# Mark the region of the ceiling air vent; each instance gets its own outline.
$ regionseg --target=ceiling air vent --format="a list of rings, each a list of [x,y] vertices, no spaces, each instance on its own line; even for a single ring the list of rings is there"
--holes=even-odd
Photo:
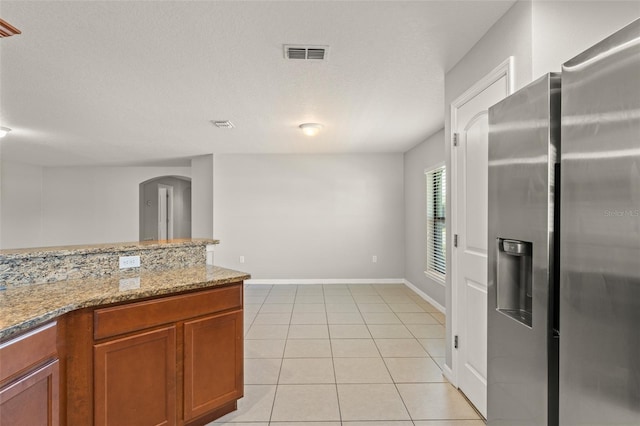
[[[21,31],[5,21],[1,19],[0,20],[0,38],[2,38],[9,37],[14,35],[21,34]]]
[[[284,45],[284,55],[286,59],[317,60],[326,60],[328,52],[328,46],[312,46],[290,45]]]
[[[230,120],[219,121],[211,120],[212,124],[219,128],[226,128],[228,129],[233,128],[235,127],[232,122],[228,121]]]

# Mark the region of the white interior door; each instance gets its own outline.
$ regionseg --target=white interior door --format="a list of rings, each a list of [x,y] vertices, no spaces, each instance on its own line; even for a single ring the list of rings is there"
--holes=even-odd
[[[457,371],[457,385],[486,418],[487,328],[487,262],[488,158],[488,108],[510,94],[509,75],[505,74],[489,81],[479,82],[474,93],[462,102],[453,111],[452,129],[458,134],[458,145],[452,150],[452,160],[454,179],[452,184],[453,196],[453,233],[457,235],[457,246],[452,249],[453,258],[454,312],[456,319],[453,331],[458,337],[457,361],[453,364]]]
[[[168,185],[164,185],[158,184],[158,239],[161,240],[173,239],[173,187]]]

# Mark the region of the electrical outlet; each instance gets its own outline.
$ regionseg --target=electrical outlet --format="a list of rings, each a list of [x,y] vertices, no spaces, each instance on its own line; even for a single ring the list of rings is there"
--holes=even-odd
[[[122,269],[126,269],[131,268],[140,267],[140,256],[120,256],[119,259],[119,268]]]
[[[378,258],[377,255],[373,255],[372,258],[372,263],[377,263]]]
[[[140,277],[133,277],[129,278],[124,278],[119,280],[119,290],[121,291],[125,291],[129,290],[138,289],[140,288]]]
[[[240,256],[239,259],[239,263],[243,264],[244,262],[245,264],[245,258],[244,256]]]

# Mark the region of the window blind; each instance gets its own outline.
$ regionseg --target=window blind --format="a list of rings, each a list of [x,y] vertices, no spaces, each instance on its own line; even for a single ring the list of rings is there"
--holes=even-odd
[[[446,204],[446,174],[445,167],[443,166],[427,172],[426,177],[427,201],[427,263],[426,272],[430,273],[441,279],[445,279],[446,267],[446,223],[445,218],[446,212],[445,208]]]

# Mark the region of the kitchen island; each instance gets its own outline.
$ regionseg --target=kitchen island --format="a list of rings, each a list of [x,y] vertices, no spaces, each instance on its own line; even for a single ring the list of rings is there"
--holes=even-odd
[[[131,271],[104,272],[102,278],[90,277],[49,282],[13,285],[9,283],[0,293],[0,409],[2,424],[81,424],[110,425],[135,424],[202,425],[235,409],[237,399],[243,396],[243,282],[249,274],[204,264],[204,245],[213,242],[204,240],[195,245],[201,248],[203,260],[170,262],[161,267],[135,268]],[[185,243],[193,251],[193,240]],[[108,251],[98,255],[109,257]]]

